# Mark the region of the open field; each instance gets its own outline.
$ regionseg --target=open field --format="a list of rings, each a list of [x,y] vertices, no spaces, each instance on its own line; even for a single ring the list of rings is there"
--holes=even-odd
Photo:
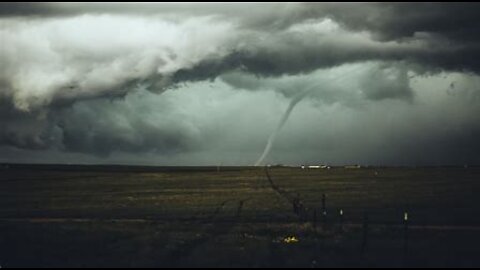
[[[35,266],[108,267],[224,266],[263,267],[293,266],[304,267],[345,266],[480,266],[480,168],[369,168],[355,169],[333,168],[329,170],[273,167],[268,170],[269,180],[265,168],[245,167],[190,167],[58,166],[10,165],[0,168],[0,266],[5,267]],[[297,196],[303,206],[299,215],[294,213],[292,202]],[[322,214],[322,194],[326,195],[326,220]],[[409,226],[406,231],[402,220],[408,211]],[[298,242],[286,243],[285,237],[296,237]],[[344,214],[342,219],[339,214],[341,208]],[[314,209],[317,217],[314,223]]]

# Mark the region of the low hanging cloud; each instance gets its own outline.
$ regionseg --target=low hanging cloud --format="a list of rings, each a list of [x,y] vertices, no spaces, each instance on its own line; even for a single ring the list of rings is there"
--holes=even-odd
[[[423,4],[409,23],[400,23],[401,31],[391,25],[404,20],[395,15],[397,11],[416,10],[414,5],[357,5],[331,4],[310,6],[306,5],[285,5],[276,12],[266,12],[268,5],[258,6],[264,13],[250,15],[244,14],[246,18],[253,17],[251,22],[241,19],[243,10],[229,21],[225,15],[230,13],[233,7],[221,5],[207,13],[208,8],[204,7],[201,11],[188,13],[185,5],[165,5],[147,12],[143,5],[130,11],[131,5],[62,5],[20,4],[9,9],[10,5],[4,3],[5,9],[0,32],[3,42],[0,58],[5,65],[1,73],[2,95],[10,97],[17,108],[24,110],[80,99],[124,95],[138,83],[145,82],[151,84],[150,91],[161,91],[177,83],[214,78],[226,72],[237,69],[261,76],[308,73],[317,69],[364,61],[402,61],[434,71],[449,70],[468,70],[475,72],[479,69],[475,60],[479,50],[475,43],[465,43],[460,31],[453,33],[451,24],[434,26],[433,22],[441,21],[448,11],[436,5],[432,15],[426,11]],[[282,25],[274,30],[260,26],[270,25],[270,20]],[[252,24],[262,16],[264,24]],[[463,27],[466,19],[462,19],[457,27]],[[471,28],[462,28],[467,35]],[[477,15],[467,11],[467,17]],[[358,15],[351,14],[353,10],[358,10]],[[377,36],[388,37],[378,41]],[[174,17],[176,6],[178,16]],[[420,14],[427,16],[422,20]],[[375,23],[371,22],[373,15]]]
[[[85,16],[62,19],[5,22],[0,31],[3,43],[0,58],[7,65],[3,66],[1,77],[4,82],[1,94],[11,99],[16,108],[26,111],[47,106],[57,103],[67,103],[81,99],[124,95],[140,83],[149,83],[151,91],[162,91],[171,84],[171,75],[182,68],[188,68],[209,57],[219,57],[223,56],[221,44],[229,42],[229,24],[213,25],[208,18],[191,19],[179,24],[135,18],[112,17],[107,15],[98,17]],[[209,31],[203,31],[208,27]]]
[[[390,3],[260,4],[175,4],[1,3],[0,8],[0,117],[3,128],[0,132],[0,146],[26,150],[82,153],[109,159],[113,152],[137,154],[144,153],[173,157],[206,151],[215,148],[207,138],[215,134],[213,142],[223,141],[220,135],[233,136],[230,132],[211,132],[213,117],[207,117],[195,124],[191,117],[193,110],[201,111],[207,107],[172,98],[199,88],[203,102],[210,95],[222,103],[221,89],[227,93],[233,108],[236,100],[243,105],[247,97],[255,97],[250,106],[264,109],[251,116],[272,123],[269,130],[244,135],[255,145],[241,160],[256,160],[265,142],[290,101],[301,92],[310,89],[298,106],[323,107],[340,106],[344,111],[373,109],[392,102],[406,108],[422,106],[425,97],[413,86],[417,80],[430,81],[437,77],[463,74],[459,82],[447,82],[449,93],[476,93],[477,85],[460,86],[469,75],[475,78],[480,71],[478,23],[478,4]],[[239,121],[234,113],[229,119],[218,120],[219,130],[227,128],[229,121]],[[239,144],[235,149],[246,149],[242,138],[227,145]],[[266,97],[281,103],[281,108],[265,102]],[[228,108],[219,106],[209,113],[220,114]],[[367,151],[353,146],[352,155]],[[441,140],[431,139],[447,146],[448,136]],[[195,158],[185,158],[183,162],[195,162]],[[476,111],[476,105],[469,104],[472,113]],[[471,154],[465,154],[464,160],[471,160]],[[471,130],[478,130],[472,119]],[[400,150],[391,150],[393,158]],[[436,84],[431,87],[445,88]]]

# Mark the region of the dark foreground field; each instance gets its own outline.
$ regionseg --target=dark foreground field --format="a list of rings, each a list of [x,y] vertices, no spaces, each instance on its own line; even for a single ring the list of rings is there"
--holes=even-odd
[[[264,168],[242,167],[221,168],[218,172],[216,167],[178,168],[61,166],[10,166],[0,168],[0,266],[5,267],[97,267],[182,267],[186,266],[207,267],[271,267],[414,266],[431,267],[480,266],[480,168],[395,168],[329,169],[269,168],[270,182]],[[292,203],[298,195],[300,199],[298,215],[294,213]],[[322,213],[322,194],[326,194],[326,219]],[[408,212],[408,230],[403,223],[404,211]],[[341,208],[344,214],[342,219],[339,214]],[[288,242],[289,237],[299,241]],[[315,208],[317,217],[314,223]]]

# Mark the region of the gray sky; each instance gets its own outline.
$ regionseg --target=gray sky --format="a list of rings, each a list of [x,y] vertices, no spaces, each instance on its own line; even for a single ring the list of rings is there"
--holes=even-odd
[[[252,165],[257,162],[273,132],[278,130],[268,153],[262,163],[302,164],[309,163],[384,165],[411,165],[480,164],[480,20],[480,5],[475,3],[341,3],[311,4],[291,3],[235,4],[33,3],[0,3],[0,162],[83,163],[169,165]],[[284,115],[289,105],[293,105],[287,119]],[[287,121],[279,128],[283,116]]]

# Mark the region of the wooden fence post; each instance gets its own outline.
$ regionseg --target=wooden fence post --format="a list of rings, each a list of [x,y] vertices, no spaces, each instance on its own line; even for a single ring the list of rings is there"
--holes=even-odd
[[[344,228],[343,227],[344,219],[343,221],[343,216],[344,214],[343,209],[341,209],[339,210],[340,222],[340,228],[342,232]]]
[[[404,227],[404,251],[404,256],[406,259],[408,252],[408,244],[409,236],[408,238],[409,230],[409,218],[407,210],[406,212],[405,210],[403,219]]]

